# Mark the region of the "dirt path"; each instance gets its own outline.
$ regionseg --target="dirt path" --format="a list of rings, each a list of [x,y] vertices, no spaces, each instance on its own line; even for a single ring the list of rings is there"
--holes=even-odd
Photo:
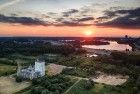
[[[66,66],[55,64],[50,64],[46,66],[46,70],[48,75],[56,75],[61,73],[64,68],[65,70]]]
[[[21,90],[30,86],[32,84],[30,82],[26,82],[26,81],[19,83],[15,82],[15,78],[14,78],[10,75],[11,76],[6,76],[0,77],[0,94],[12,94]]]
[[[72,86],[73,87],[80,81],[81,81],[82,78],[78,78],[78,80],[70,87],[68,88],[70,89],[68,89],[63,93],[66,94],[71,90]]]
[[[94,81],[100,83],[102,83],[110,85],[120,85],[126,82],[129,77],[128,76],[116,75],[110,75],[104,74],[100,74],[99,76],[95,78],[96,77],[90,78]]]

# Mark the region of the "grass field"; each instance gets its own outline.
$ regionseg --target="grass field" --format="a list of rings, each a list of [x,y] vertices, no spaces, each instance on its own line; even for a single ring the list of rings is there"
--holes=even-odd
[[[12,55],[8,55],[7,57],[0,58],[0,64],[12,65],[17,66],[17,63],[19,63],[24,66],[25,64],[25,66],[28,65],[33,64],[36,58],[37,57],[31,56],[27,56],[19,54],[10,54]]]
[[[7,65],[3,64],[0,64],[0,76],[12,74],[12,73],[16,72],[16,66]]]
[[[131,89],[128,89],[117,86],[113,86],[102,84],[96,83],[94,87],[92,89],[88,90],[86,90],[84,86],[85,86],[86,82],[86,80],[81,80],[76,84],[74,85],[76,86],[74,86],[69,90],[70,91],[65,94],[132,94],[131,91]]]
[[[23,60],[32,59],[36,59],[36,57],[34,56],[27,56],[16,53],[10,55],[11,58],[20,59],[25,59]]]

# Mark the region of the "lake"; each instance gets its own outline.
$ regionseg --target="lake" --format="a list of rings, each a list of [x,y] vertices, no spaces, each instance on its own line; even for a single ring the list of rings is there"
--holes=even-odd
[[[130,49],[128,50],[132,51],[132,47],[130,45],[126,44],[119,44],[115,41],[107,41],[111,44],[107,45],[84,45],[81,47],[88,48],[99,49],[112,50],[125,51],[126,49]]]

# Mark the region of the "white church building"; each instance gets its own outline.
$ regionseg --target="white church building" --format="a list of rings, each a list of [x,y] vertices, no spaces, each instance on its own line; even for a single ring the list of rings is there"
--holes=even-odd
[[[33,66],[30,65],[28,68],[23,68],[23,70],[19,64],[18,62],[17,76],[19,76],[25,79],[31,79],[32,80],[34,78],[41,77],[45,75],[45,60],[38,58],[40,59],[38,59],[35,61],[35,65]]]
[[[41,76],[44,76],[45,74],[45,62],[46,61],[37,59],[35,62],[35,72],[40,72]]]

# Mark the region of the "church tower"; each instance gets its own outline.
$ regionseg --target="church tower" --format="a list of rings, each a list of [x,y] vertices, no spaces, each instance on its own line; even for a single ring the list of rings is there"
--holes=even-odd
[[[45,61],[42,59],[40,58],[36,60],[35,63],[35,72],[39,72],[41,75],[42,76],[46,75],[45,74]]]

